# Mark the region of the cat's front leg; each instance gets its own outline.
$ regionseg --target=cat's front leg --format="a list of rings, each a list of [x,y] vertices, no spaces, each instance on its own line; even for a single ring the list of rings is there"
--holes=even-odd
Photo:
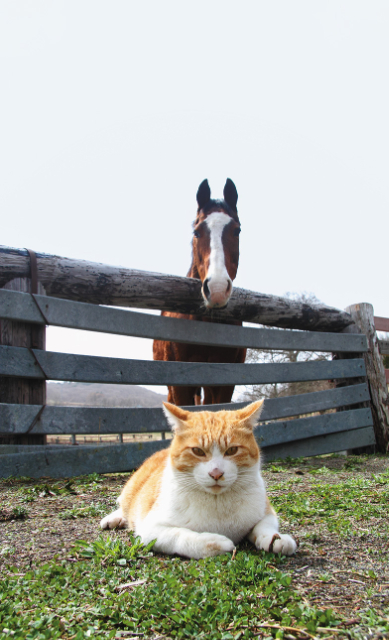
[[[297,544],[292,537],[286,534],[280,534],[279,531],[277,515],[271,506],[268,500],[265,517],[252,529],[248,536],[249,539],[258,549],[262,549],[266,551],[284,555],[290,555],[294,554],[297,548]]]
[[[154,539],[156,540],[153,550],[163,553],[170,554],[176,554],[191,558],[199,559],[232,552],[235,547],[234,543],[228,538],[222,535],[207,532],[199,533],[193,531],[182,527],[176,527],[161,525],[155,525],[146,531],[148,532],[136,531],[140,535],[143,543],[147,544]]]
[[[121,529],[126,527],[126,522],[121,507],[110,514],[106,516],[101,520],[100,525],[101,529],[112,529],[117,528]]]

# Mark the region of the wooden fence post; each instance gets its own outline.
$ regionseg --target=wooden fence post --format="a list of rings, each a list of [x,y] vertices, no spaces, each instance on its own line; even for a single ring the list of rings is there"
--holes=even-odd
[[[374,321],[374,313],[373,306],[367,302],[348,306],[346,310],[352,317],[359,330],[366,335],[369,349],[364,355],[365,364],[369,387],[374,428],[378,452],[389,453],[389,399],[385,375],[385,371],[380,354],[378,341]]]
[[[23,378],[0,377],[0,403],[45,405],[46,401],[46,381]],[[45,349],[46,326],[0,319],[0,344],[9,346]],[[38,434],[8,435],[1,435],[1,424],[0,426],[0,444],[23,444],[36,445],[45,444],[47,436]],[[31,278],[17,278],[6,284],[3,288],[10,290],[31,293]],[[41,287],[40,293],[44,293]]]

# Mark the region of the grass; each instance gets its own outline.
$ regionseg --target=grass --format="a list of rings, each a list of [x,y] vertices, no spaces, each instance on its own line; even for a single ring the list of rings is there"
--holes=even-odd
[[[326,521],[327,527],[330,532],[335,531],[341,536],[352,535],[352,530],[355,520],[372,522],[374,518],[384,518],[388,516],[389,502],[389,470],[379,475],[373,475],[372,479],[356,477],[339,484],[319,484],[308,491],[282,493],[280,497],[273,498],[273,506],[291,522],[297,522],[304,524],[313,518]],[[389,541],[389,531],[385,532]],[[316,475],[322,470],[318,469]],[[378,493],[377,486],[381,489]]]
[[[283,531],[289,531],[301,540],[297,557],[287,559],[257,551],[247,543],[240,544],[236,553],[197,561],[154,554],[151,545],[145,547],[129,532],[98,533],[98,520],[113,504],[123,477],[105,477],[96,475],[59,482],[49,480],[44,484],[25,479],[4,481],[2,489],[7,499],[3,526],[8,528],[9,536],[0,546],[2,565],[0,584],[0,636],[31,640],[104,638],[209,638],[217,640],[236,640],[256,637],[307,640],[311,638],[352,638],[358,640],[378,634],[389,638],[389,473],[387,461],[379,461],[379,472],[371,465],[373,456],[351,464],[333,457],[322,460],[272,463],[266,474],[272,502],[280,515]],[[74,527],[71,543],[64,546],[47,561],[33,563],[44,545],[50,526],[57,535]],[[21,540],[26,547],[31,543],[31,555],[21,560]],[[36,544],[36,536],[43,544]]]
[[[314,632],[320,625],[328,627],[338,622],[331,611],[303,606],[291,587],[291,576],[282,571],[282,560],[268,554],[247,549],[239,550],[234,559],[229,555],[198,561],[152,555],[151,546],[144,547],[130,534],[128,544],[114,536],[104,535],[92,543],[77,541],[71,558],[54,560],[35,571],[28,571],[22,575],[11,569],[1,582],[0,605],[2,626],[13,631],[13,638],[46,639],[67,637],[82,638],[114,638],[118,631],[133,631],[147,635],[161,634],[177,638],[210,637],[218,639],[251,637],[250,629],[257,630],[264,621],[281,626],[297,626]]]

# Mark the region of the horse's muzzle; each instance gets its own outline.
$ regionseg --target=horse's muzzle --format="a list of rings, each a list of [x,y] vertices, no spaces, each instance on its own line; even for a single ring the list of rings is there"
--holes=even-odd
[[[202,294],[207,307],[221,309],[226,307],[230,298],[232,291],[232,282],[230,279],[221,281],[214,278],[207,278],[203,281],[202,290]]]

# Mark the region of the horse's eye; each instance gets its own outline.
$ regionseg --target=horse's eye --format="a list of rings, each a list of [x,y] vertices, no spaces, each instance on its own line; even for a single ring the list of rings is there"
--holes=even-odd
[[[196,230],[195,230],[193,234],[195,238],[199,238],[200,236],[200,232]]]
[[[225,454],[223,455],[227,456],[231,456],[236,454],[238,450],[238,448],[237,446],[233,446],[226,450]]]
[[[241,228],[238,228],[234,229],[233,235],[235,236],[239,236],[240,232],[241,232]]]
[[[201,449],[197,447],[193,447],[195,448],[192,448],[192,451],[196,456],[203,457],[205,456],[205,452]]]

